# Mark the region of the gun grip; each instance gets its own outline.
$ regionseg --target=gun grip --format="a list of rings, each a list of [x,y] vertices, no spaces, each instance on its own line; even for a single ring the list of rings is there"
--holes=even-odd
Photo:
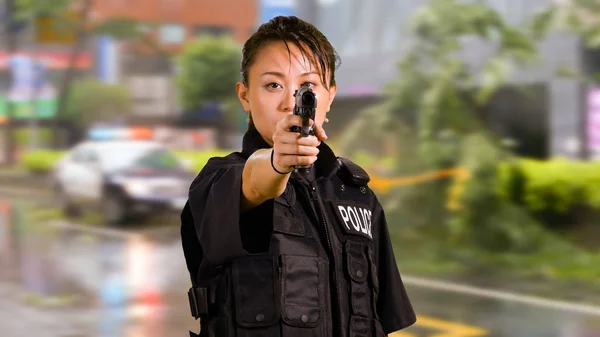
[[[296,172],[302,175],[305,175],[309,173],[312,167],[312,165],[308,166],[297,166],[294,168]]]

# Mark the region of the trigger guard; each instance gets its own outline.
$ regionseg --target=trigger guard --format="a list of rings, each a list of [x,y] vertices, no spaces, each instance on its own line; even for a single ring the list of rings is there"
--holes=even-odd
[[[301,127],[297,126],[293,126],[290,128],[290,132],[295,132],[300,134],[301,132]],[[309,135],[314,136],[315,134],[315,130],[314,125],[313,125],[309,127]]]

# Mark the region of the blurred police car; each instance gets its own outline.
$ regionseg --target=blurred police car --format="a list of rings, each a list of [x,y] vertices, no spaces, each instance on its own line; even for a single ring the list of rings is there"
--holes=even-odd
[[[113,224],[120,224],[136,216],[150,215],[159,212],[169,211],[180,212],[186,202],[188,189],[195,175],[183,161],[176,157],[174,153],[159,143],[152,141],[126,140],[116,140],[112,141],[87,141],[79,144],[70,151],[56,164],[53,174],[54,189],[63,209],[67,215],[76,215],[82,209],[89,209],[101,212],[106,222]]]

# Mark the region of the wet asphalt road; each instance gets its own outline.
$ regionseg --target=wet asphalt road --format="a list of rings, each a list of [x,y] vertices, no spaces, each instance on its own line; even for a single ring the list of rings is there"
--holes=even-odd
[[[149,228],[137,227],[129,231],[68,224],[58,222],[48,226],[54,230],[33,234],[21,235],[19,250],[19,262],[14,270],[7,268],[4,260],[0,281],[0,336],[12,337],[25,336],[71,337],[82,336],[98,337],[113,336],[141,337],[168,336],[188,336],[188,330],[198,331],[197,323],[189,314],[186,292],[189,286],[189,279],[185,265],[177,224]],[[408,285],[408,290],[419,317],[417,324],[403,332],[391,335],[397,337],[475,337],[479,336],[502,337],[600,337],[600,317],[526,304],[442,291]],[[28,293],[72,299],[65,304],[40,303],[33,301]],[[13,270],[12,278],[8,277],[7,270]]]
[[[600,336],[600,316],[577,313],[571,311],[547,308],[534,305],[467,295],[417,287],[408,287],[409,294],[420,317],[419,322],[415,328],[409,331],[416,336],[433,336],[437,333],[453,333],[449,337],[454,336],[473,337],[477,336],[500,337],[595,337]],[[440,337],[447,335],[436,335]]]

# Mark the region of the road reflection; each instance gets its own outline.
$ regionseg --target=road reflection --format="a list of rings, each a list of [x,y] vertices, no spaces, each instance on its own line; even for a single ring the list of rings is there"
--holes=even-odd
[[[55,336],[124,337],[187,336],[189,330],[198,332],[198,324],[189,313],[187,293],[190,283],[181,246],[178,222],[150,228],[107,228],[56,221],[29,224],[18,211],[10,214],[0,201],[0,261],[1,265],[0,292],[4,298],[0,302],[0,336],[25,336],[32,335]],[[599,316],[539,307],[533,305],[412,286],[408,286],[409,293],[419,316],[418,324],[392,337],[423,337],[427,336],[468,337],[482,336],[499,337],[600,337],[600,320]],[[23,301],[23,296],[14,295],[5,285],[12,282],[19,285],[27,294],[29,301]],[[47,305],[40,299],[58,299],[58,305]]]
[[[0,335],[17,336],[32,331],[31,326],[42,321],[55,323],[45,325],[43,336],[63,336],[66,331],[76,331],[76,336],[152,336],[187,335],[189,330],[198,331],[198,324],[190,315],[187,303],[187,290],[189,286],[189,277],[185,264],[177,223],[165,225],[154,230],[140,228],[122,229],[101,228],[58,221],[39,223],[28,222],[24,217],[29,209],[8,207],[0,201],[0,229],[0,266],[2,271],[0,279],[0,290],[12,289],[7,287],[15,283],[23,293],[0,302],[0,312],[17,310],[26,306],[36,313],[33,317],[22,319],[20,324],[9,323],[11,315],[0,315],[0,329],[11,327],[12,331],[6,331]]]

